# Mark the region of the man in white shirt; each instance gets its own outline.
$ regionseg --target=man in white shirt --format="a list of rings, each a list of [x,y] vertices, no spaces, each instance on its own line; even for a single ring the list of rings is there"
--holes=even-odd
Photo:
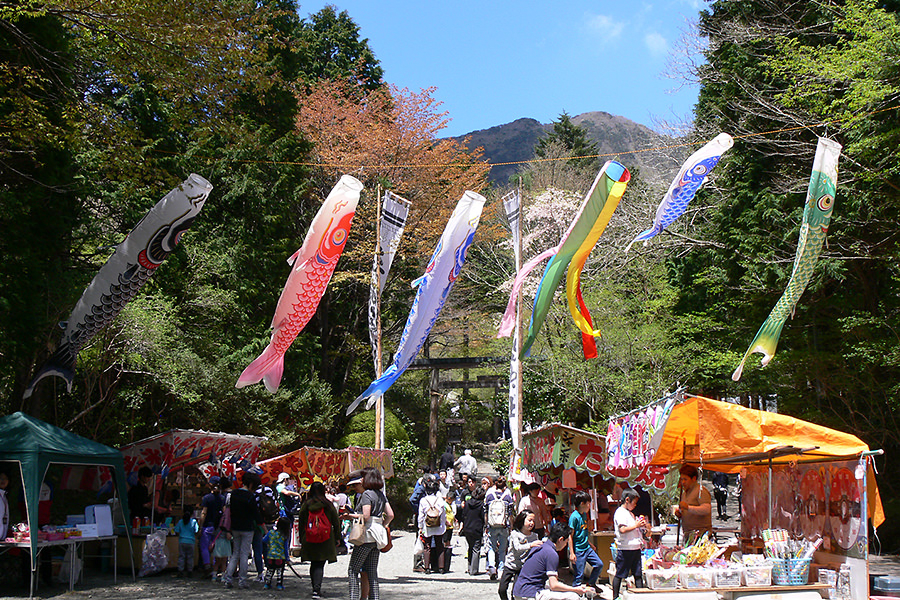
[[[471,449],[465,449],[463,456],[461,456],[455,461],[454,466],[460,475],[465,474],[469,475],[471,477],[475,477],[477,470],[477,461],[472,455]]]

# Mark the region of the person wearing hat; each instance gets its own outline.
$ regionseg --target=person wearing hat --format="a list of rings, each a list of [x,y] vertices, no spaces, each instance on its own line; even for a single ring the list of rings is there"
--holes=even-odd
[[[279,512],[279,516],[287,518],[291,524],[293,524],[294,514],[293,509],[299,501],[301,495],[295,488],[288,473],[283,472],[278,475],[275,491]]]
[[[216,531],[220,521],[224,504],[224,497],[219,492],[220,476],[213,475],[209,479],[210,492],[201,498],[201,513],[199,521],[201,530],[199,544],[199,550],[205,577],[209,577],[212,570],[212,564],[210,550]]]

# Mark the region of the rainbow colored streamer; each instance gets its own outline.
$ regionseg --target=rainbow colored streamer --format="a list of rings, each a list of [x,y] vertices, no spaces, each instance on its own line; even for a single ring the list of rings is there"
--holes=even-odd
[[[514,283],[507,308],[501,321],[498,337],[509,337],[514,327],[516,302],[526,275],[545,259],[550,258],[536,294],[529,328],[522,347],[522,356],[528,355],[538,333],[545,320],[557,288],[565,272],[567,276],[566,290],[570,311],[582,335],[584,358],[593,358],[597,356],[594,337],[600,335],[599,330],[594,329],[590,314],[582,298],[580,279],[582,269],[591,251],[608,224],[611,217],[623,195],[630,179],[630,173],[622,164],[609,160],[599,172],[578,213],[558,245],[543,252],[529,261],[518,274]]]

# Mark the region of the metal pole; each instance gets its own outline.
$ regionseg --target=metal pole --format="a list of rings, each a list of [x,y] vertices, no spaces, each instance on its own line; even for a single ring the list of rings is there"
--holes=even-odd
[[[772,526],[773,498],[773,476],[772,457],[770,453],[768,464],[768,528],[771,530]]]

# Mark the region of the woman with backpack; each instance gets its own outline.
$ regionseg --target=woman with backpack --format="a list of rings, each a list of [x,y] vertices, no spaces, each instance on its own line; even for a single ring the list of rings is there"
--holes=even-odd
[[[336,547],[341,538],[340,520],[336,509],[326,496],[324,483],[314,482],[310,487],[306,500],[299,509],[297,519],[301,548],[301,560],[310,562],[310,577],[312,584],[312,598],[321,598],[321,587],[324,576],[325,562],[332,563],[337,561]]]
[[[423,484],[425,495],[420,499],[417,519],[419,534],[424,546],[423,560],[426,574],[444,571],[443,561],[444,549],[443,537],[447,527],[446,511],[444,499],[440,493],[439,481],[435,475],[427,474],[423,479]]]

